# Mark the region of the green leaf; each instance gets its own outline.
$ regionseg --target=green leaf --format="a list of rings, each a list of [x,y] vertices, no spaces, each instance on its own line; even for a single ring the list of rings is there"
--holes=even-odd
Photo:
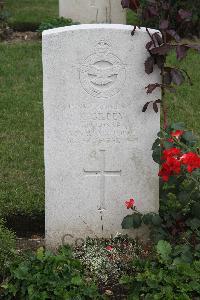
[[[184,262],[191,263],[192,263],[193,259],[193,257],[192,252],[188,250],[189,251],[184,251],[186,252],[182,253],[181,258]]]
[[[123,229],[138,228],[141,226],[142,222],[142,215],[138,213],[134,213],[134,214],[126,216],[123,221],[122,223],[122,227]]]
[[[163,132],[161,131],[157,133],[157,135],[159,138],[163,138]]]
[[[160,138],[157,138],[153,144],[152,149],[153,150],[157,148],[158,147],[160,147]]]
[[[44,249],[45,248],[41,247],[37,249],[36,255],[37,259],[42,260],[43,259],[45,254],[44,253]]]
[[[139,228],[141,226],[142,222],[142,215],[138,213],[136,215],[136,212],[133,216],[133,227],[135,228]]]
[[[171,125],[172,129],[177,130],[185,130],[185,124],[182,122],[177,122],[179,123],[174,123]]]
[[[21,264],[14,272],[15,277],[18,279],[27,279],[28,274],[29,276],[29,271],[28,267],[23,264]]]
[[[158,215],[153,215],[152,220],[152,224],[155,226],[160,226],[162,224],[162,220],[160,216],[157,214]]]
[[[153,214],[152,213],[149,213],[144,215],[143,214],[142,221],[145,225],[151,225],[152,224],[152,220]]]
[[[165,142],[164,140],[163,145],[165,149],[169,149],[174,147],[173,143],[166,141]]]
[[[189,193],[185,191],[180,191],[182,192],[178,193],[178,198],[183,204],[187,204],[190,198],[190,193]]]
[[[76,276],[74,276],[71,281],[71,283],[78,286],[82,284],[83,282],[82,278],[78,275]]]
[[[156,148],[153,152],[152,155],[153,159],[156,163],[160,163],[161,159],[161,149],[160,148]]]
[[[162,262],[166,262],[170,259],[170,255],[172,251],[172,247],[171,247],[170,243],[166,242],[168,241],[160,240],[157,245],[156,248],[157,252],[160,257]]]
[[[192,131],[187,131],[183,134],[182,138],[187,142],[192,145],[194,145],[196,142],[196,136],[195,138]]]
[[[193,216],[197,218],[200,218],[200,203],[195,203],[193,206],[191,211]]]
[[[133,228],[133,222],[132,215],[127,215],[123,220],[122,224],[121,225],[123,229],[128,229]]]
[[[192,219],[191,219],[186,222],[187,225],[193,230],[199,229],[200,227],[200,220],[196,218]]]

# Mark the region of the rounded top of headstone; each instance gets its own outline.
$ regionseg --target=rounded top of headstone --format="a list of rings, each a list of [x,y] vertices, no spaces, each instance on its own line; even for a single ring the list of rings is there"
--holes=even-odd
[[[42,35],[44,36],[53,34],[57,34],[66,32],[84,30],[97,30],[95,29],[119,30],[130,31],[130,33],[133,29],[133,26],[129,25],[117,24],[83,24],[79,25],[76,25],[61,27],[47,30],[43,31]],[[141,29],[137,29],[137,31],[146,33],[146,28],[144,27],[139,28]],[[151,33],[158,32],[160,31],[153,29],[149,29],[149,30]]]

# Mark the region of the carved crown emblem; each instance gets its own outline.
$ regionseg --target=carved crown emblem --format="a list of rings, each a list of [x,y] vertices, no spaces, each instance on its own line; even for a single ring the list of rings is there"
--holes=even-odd
[[[112,53],[112,48],[109,42],[101,40],[95,45],[95,52],[86,58],[81,66],[80,71],[80,80],[83,87],[87,93],[95,97],[102,98],[108,98],[113,96],[118,93],[121,89],[124,83],[126,76],[126,72],[125,67],[121,60],[117,56]]]

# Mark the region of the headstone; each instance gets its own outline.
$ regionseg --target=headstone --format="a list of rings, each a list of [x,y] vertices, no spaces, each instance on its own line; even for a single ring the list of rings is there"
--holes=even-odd
[[[152,107],[148,109],[146,113],[141,112],[144,104],[148,101],[160,98],[160,92],[155,92],[150,96],[146,94],[145,88],[148,84],[160,82],[160,77],[158,69],[150,75],[145,74],[144,61],[148,56],[145,46],[150,38],[144,29],[137,30],[134,36],[131,36],[132,27],[123,25],[96,24],[94,25],[80,25],[49,30],[43,33],[44,106],[45,120],[45,151],[46,195],[46,241],[48,247],[55,248],[63,242],[73,242],[77,239],[89,237],[108,237],[116,232],[127,233],[121,227],[122,220],[129,213],[124,204],[125,200],[135,197],[137,209],[142,212],[157,212],[159,200],[158,193],[159,188],[158,169],[152,158],[151,147],[160,128],[160,116],[153,111]]]
[[[107,23],[122,24],[126,24],[126,10],[123,9],[121,5],[121,0],[59,0],[59,14],[61,17],[70,18],[74,21],[79,22],[83,24],[98,23]]]

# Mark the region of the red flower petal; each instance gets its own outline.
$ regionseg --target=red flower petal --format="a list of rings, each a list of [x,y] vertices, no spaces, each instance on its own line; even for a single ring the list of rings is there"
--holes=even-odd
[[[132,208],[134,206],[135,202],[135,200],[134,199],[130,199],[130,200],[125,202],[125,204],[127,208],[128,209]]]
[[[182,130],[176,130],[176,131],[171,133],[171,136],[176,138],[179,139],[184,133],[184,131]]]
[[[181,155],[181,149],[177,148],[174,147],[174,148],[167,149],[163,151],[163,159],[167,159],[169,157],[175,157],[173,156],[177,157]]]
[[[108,245],[105,249],[108,251],[112,251],[113,249],[113,247],[109,245],[109,247]]]

